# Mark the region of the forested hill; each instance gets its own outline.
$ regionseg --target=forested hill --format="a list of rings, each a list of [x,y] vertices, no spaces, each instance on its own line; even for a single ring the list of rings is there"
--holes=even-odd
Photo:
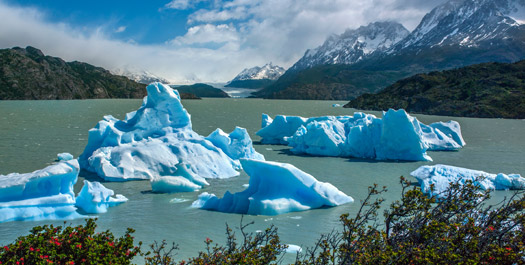
[[[0,49],[0,100],[22,100],[31,99],[35,100],[54,99],[81,99],[104,98],[143,98],[146,94],[146,85],[138,83],[122,76],[113,75],[103,68],[80,62],[66,62],[60,58],[45,55],[38,49],[29,46],[25,48]]]
[[[433,72],[426,74],[418,74],[395,83],[376,94],[365,94],[347,103],[344,107],[366,110],[386,110],[390,108],[398,109],[403,108],[409,112],[436,115],[494,118],[506,118],[525,119],[525,60],[510,64],[506,63],[484,63],[452,70]]]

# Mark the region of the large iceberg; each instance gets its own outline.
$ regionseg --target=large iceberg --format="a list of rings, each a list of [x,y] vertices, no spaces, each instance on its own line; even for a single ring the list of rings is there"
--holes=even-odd
[[[431,196],[436,196],[440,197],[445,196],[445,192],[449,187],[451,183],[455,183],[464,184],[467,180],[472,182],[483,190],[508,190],[525,189],[525,179],[518,174],[511,174],[507,175],[502,173],[497,174],[493,174],[482,171],[469,169],[459,167],[437,164],[439,165],[427,166],[422,166],[410,173],[418,180],[423,192],[428,194]]]
[[[113,197],[114,191],[105,187],[99,182],[90,182],[84,179],[84,185],[77,197],[75,205],[80,209],[86,213],[91,214],[103,213],[107,212],[107,208],[120,204],[127,201],[128,199],[122,195],[118,194]]]
[[[223,150],[230,158],[235,159],[246,158],[251,159],[264,160],[264,156],[254,150],[252,141],[246,129],[240,127],[236,127],[232,133],[227,134],[219,128],[210,134],[206,139],[216,146]]]
[[[272,120],[268,115],[263,114],[262,129],[255,133],[262,138],[261,142],[267,144],[286,144],[292,147],[291,151],[297,154],[306,154],[324,156],[337,156],[367,158],[385,160],[432,161],[425,151],[430,150],[457,150],[465,145],[459,123],[454,121],[433,123],[429,125],[425,125],[402,110],[390,110],[383,113],[383,118],[378,118],[374,115],[357,112],[352,116],[328,116],[308,118],[279,115]]]
[[[354,200],[329,183],[319,182],[312,176],[289,164],[248,159],[240,159],[242,166],[245,171],[250,177],[249,185],[247,189],[241,192],[233,194],[227,191],[221,199],[212,194],[202,192],[197,201],[193,202],[192,206],[198,208],[229,213],[247,214],[256,215],[276,215],[290,212],[301,211],[318,208],[335,206],[351,202]]]
[[[223,136],[218,132],[216,137],[212,135],[207,139],[192,130],[190,115],[182,106],[178,92],[167,86],[160,83],[153,83],[147,86],[148,96],[144,98],[142,106],[136,111],[127,114],[125,120],[119,120],[107,115],[89,133],[88,144],[79,159],[81,168],[95,173],[104,179],[110,181],[120,181],[140,179],[147,179],[153,181],[154,190],[177,190],[177,184],[181,190],[195,190],[207,184],[202,178],[227,178],[239,175],[240,164],[237,159],[241,157],[247,157],[263,159],[251,146],[251,139],[239,129],[228,136],[230,143],[219,138]]]
[[[57,219],[69,219],[79,217],[75,204],[75,196],[73,187],[77,180],[79,170],[79,166],[77,160],[64,161],[30,173],[21,174],[15,173],[0,176],[0,222],[30,220]]]

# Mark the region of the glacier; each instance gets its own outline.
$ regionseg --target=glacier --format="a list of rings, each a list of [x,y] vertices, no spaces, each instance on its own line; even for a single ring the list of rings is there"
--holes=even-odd
[[[438,122],[427,125],[423,124],[402,109],[398,110],[391,109],[383,113],[383,117],[378,119],[375,115],[355,112],[353,116],[326,116],[306,118],[295,116],[278,115],[273,119],[266,114],[262,115],[261,129],[256,134],[262,138],[260,143],[267,144],[283,144],[292,147],[291,151],[296,154],[305,154],[323,156],[352,157],[385,160],[432,161],[426,151],[458,150],[466,144],[462,137],[459,123],[455,121]]]
[[[241,167],[238,159],[242,157],[262,159],[265,158],[254,150],[251,140],[243,128],[237,128],[229,135],[221,131],[217,131],[206,137],[200,135],[192,130],[190,114],[183,108],[178,91],[160,83],[153,83],[147,86],[148,95],[144,99],[141,107],[136,111],[127,114],[125,120],[119,120],[111,116],[105,116],[89,133],[88,143],[84,151],[79,158],[81,168],[95,173],[106,181],[150,180],[154,191],[196,190],[207,184],[203,179],[212,178],[227,178],[237,176]]]
[[[77,160],[71,160],[69,161],[61,162],[33,172],[24,174],[14,173],[6,175],[0,175],[0,222],[33,220],[56,219],[71,219],[80,217],[75,206],[75,196],[73,188],[77,180],[79,170],[79,166]]]
[[[302,171],[290,164],[249,159],[241,159],[240,161],[244,170],[250,177],[249,185],[246,190],[233,194],[227,191],[222,198],[218,198],[216,195],[205,192],[199,195],[198,199],[192,203],[192,207],[201,209],[231,213],[257,215],[277,215],[289,212],[303,211],[317,208],[337,206],[354,201],[351,197],[345,194],[329,183],[319,182],[312,176]]]
[[[417,179],[422,191],[430,196],[434,196],[441,197],[446,196],[445,192],[449,187],[451,182],[456,183],[463,184],[467,181],[471,181],[483,190],[512,190],[525,189],[525,179],[518,174],[502,174],[504,173],[495,174],[489,173],[482,171],[446,165],[438,164],[436,165],[428,166],[422,166],[410,173],[414,177]],[[430,187],[433,186],[433,191]]]

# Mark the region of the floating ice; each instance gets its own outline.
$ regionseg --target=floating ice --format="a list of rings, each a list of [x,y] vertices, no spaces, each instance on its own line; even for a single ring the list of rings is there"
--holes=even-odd
[[[113,197],[114,191],[105,187],[99,182],[90,182],[84,179],[84,185],[77,197],[75,205],[86,213],[91,214],[103,213],[107,212],[107,208],[120,204],[127,201],[128,199],[122,195],[118,194]]]
[[[163,193],[184,192],[195,191],[201,189],[204,185],[209,185],[204,178],[194,174],[189,170],[190,166],[182,163],[175,166],[176,170],[174,173],[177,175],[169,176],[158,176],[151,179],[151,185],[153,192]]]
[[[235,160],[242,158],[247,158],[251,159],[264,160],[264,156],[256,151],[253,147],[252,141],[246,129],[240,127],[236,127],[232,133],[228,134],[224,132],[219,128],[210,134],[206,139],[219,148],[231,158]]]
[[[463,184],[467,181],[471,181],[482,189],[485,190],[498,190],[521,189],[525,189],[525,179],[518,174],[493,174],[481,171],[475,170],[452,166],[438,164],[433,166],[422,166],[411,173],[418,181],[421,186],[422,191],[432,196],[444,196],[443,192],[448,188],[451,182],[456,183]],[[434,191],[431,190],[431,185],[434,185]],[[481,180],[477,179],[482,176]]]
[[[263,158],[252,147],[248,134],[241,128],[237,129],[229,135],[217,133],[217,137],[208,137],[220,145],[217,146],[192,130],[190,115],[182,106],[178,92],[169,87],[159,83],[153,83],[147,86],[148,96],[144,98],[142,106],[136,111],[127,114],[125,120],[118,120],[110,116],[105,116],[103,120],[98,123],[96,127],[90,130],[88,143],[83,153],[79,158],[81,168],[94,172],[106,180],[113,181],[119,181],[139,179],[147,179],[152,180],[152,189],[173,191],[178,189],[187,190],[198,189],[206,182],[196,178],[183,180],[182,178],[197,176],[201,178],[226,178],[237,176],[240,165],[236,157],[244,157]],[[188,165],[187,174],[178,173],[181,164]],[[230,142],[225,141],[228,137]]]
[[[58,161],[65,161],[72,160],[74,158],[72,154],[68,153],[59,153],[58,155],[57,153],[57,157]]]
[[[260,129],[256,134],[262,137],[261,143],[272,144],[286,144],[292,147],[291,151],[298,154],[305,154],[325,156],[335,156],[369,158],[383,160],[394,160],[427,161],[432,159],[426,154],[426,150],[456,150],[465,145],[458,122],[452,121],[446,123],[440,122],[427,125],[423,124],[403,110],[390,110],[383,113],[383,118],[378,118],[374,115],[357,112],[352,116],[328,116],[308,118],[279,115],[271,122],[271,118],[264,114],[262,124],[271,123]]]
[[[351,202],[354,200],[330,184],[317,181],[314,177],[298,169],[292,165],[283,163],[245,159],[240,159],[243,168],[250,177],[249,186],[246,190],[233,194],[226,192],[223,198],[219,199],[214,194],[210,194],[205,192],[200,195],[197,201],[193,202],[192,206],[198,208],[223,212],[256,215],[276,215],[289,212],[302,211],[317,208],[335,206]]]
[[[302,248],[300,246],[291,244],[287,244],[286,247],[285,252],[288,253],[298,253],[302,252]]]
[[[77,180],[79,170],[79,166],[77,160],[68,160],[70,161],[61,162],[33,172],[24,174],[13,173],[0,176],[0,222],[30,220],[57,219],[68,219],[75,218],[80,216],[76,211],[73,187]]]

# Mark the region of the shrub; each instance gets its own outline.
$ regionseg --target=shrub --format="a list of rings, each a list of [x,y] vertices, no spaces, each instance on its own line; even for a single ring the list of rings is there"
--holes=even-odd
[[[109,264],[130,264],[131,260],[138,254],[140,254],[140,246],[134,246],[132,234],[135,231],[129,227],[123,237],[117,238],[108,230],[100,233],[95,233],[96,223],[96,219],[86,219],[86,224],[75,227],[67,226],[67,227],[48,225],[34,227],[29,235],[19,237],[15,242],[0,249],[0,264]]]
[[[373,197],[386,191],[385,187],[378,189],[377,185],[370,188],[368,197],[364,201],[355,218],[349,218],[348,214],[342,215],[343,232],[323,235],[316,245],[298,258],[296,264],[521,264],[525,263],[525,239],[524,220],[525,199],[523,192],[514,194],[511,198],[493,206],[489,206],[487,202],[490,196],[488,191],[484,192],[475,184],[468,182],[463,185],[456,183],[451,185],[442,198],[438,200],[434,197],[430,198],[422,193],[418,187],[412,187],[406,179],[401,178],[402,192],[400,201],[394,201],[384,213],[384,218],[379,218],[378,213],[383,199],[379,198],[373,201]]]

